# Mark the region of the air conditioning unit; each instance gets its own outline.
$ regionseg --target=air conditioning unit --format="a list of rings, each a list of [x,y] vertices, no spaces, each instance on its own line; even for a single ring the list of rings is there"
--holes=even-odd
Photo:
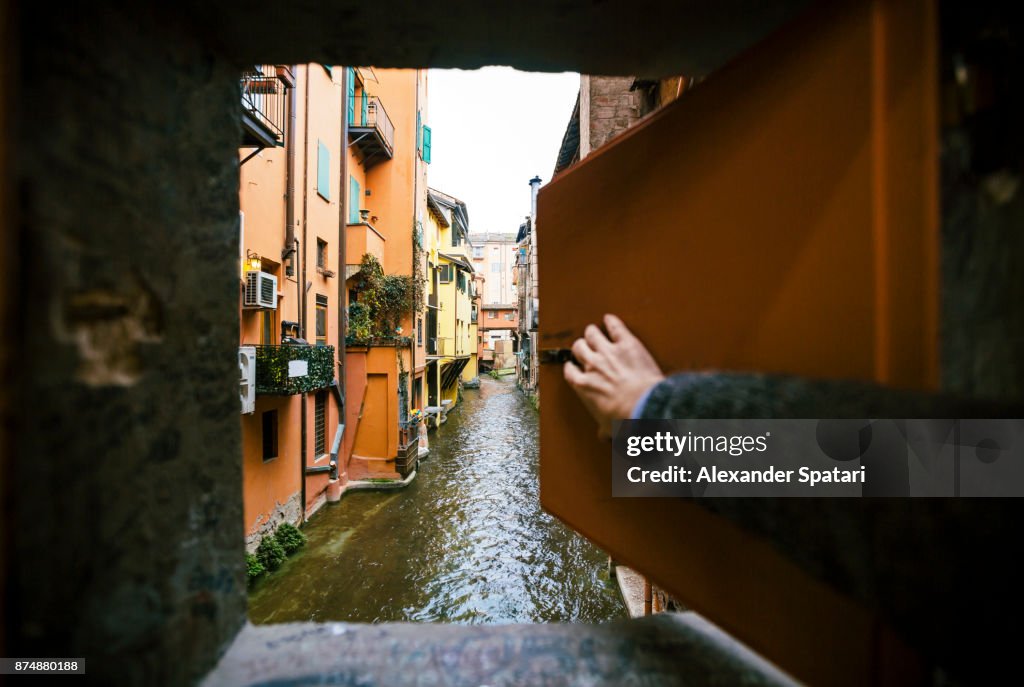
[[[246,308],[277,309],[277,280],[276,276],[260,271],[247,271],[246,276],[243,306]]]
[[[242,414],[250,414],[255,412],[255,397],[256,351],[255,346],[240,346],[238,356],[240,379],[240,385],[239,390]]]

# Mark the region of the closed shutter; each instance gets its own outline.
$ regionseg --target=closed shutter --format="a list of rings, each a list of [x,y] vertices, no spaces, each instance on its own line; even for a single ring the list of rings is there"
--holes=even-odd
[[[423,126],[423,148],[422,157],[425,163],[431,163],[431,139],[432,135],[431,128],[427,126]]]
[[[326,200],[330,200],[330,152],[326,144],[318,140],[317,171],[317,193]]]
[[[360,219],[359,211],[360,207],[360,184],[354,177],[350,177],[349,209],[348,218],[348,223],[353,224],[358,223]]]
[[[350,67],[347,70],[346,88],[347,94],[347,115],[350,126],[356,126],[360,125],[355,120],[355,70]]]

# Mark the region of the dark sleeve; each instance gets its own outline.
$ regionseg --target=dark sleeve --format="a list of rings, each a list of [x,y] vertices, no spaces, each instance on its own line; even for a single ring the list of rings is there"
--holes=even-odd
[[[1018,417],[1022,411],[1021,402],[1008,403],[894,389],[868,383],[837,380],[815,380],[792,376],[725,373],[679,373],[666,378],[652,389],[640,413],[641,419],[732,418],[981,418]]]

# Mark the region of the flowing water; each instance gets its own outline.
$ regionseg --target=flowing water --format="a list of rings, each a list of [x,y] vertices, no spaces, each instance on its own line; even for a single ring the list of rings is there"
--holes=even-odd
[[[463,403],[448,415],[448,421],[430,435],[430,456],[420,463],[418,475],[407,489],[389,492],[350,492],[337,504],[326,504],[303,529],[310,541],[278,571],[259,582],[249,595],[250,618],[257,623],[300,621],[426,621],[471,623],[542,622],[568,621],[597,622],[625,616],[624,606],[606,571],[606,555],[539,508],[537,414],[508,378],[498,381],[483,376],[480,390],[466,390]]]

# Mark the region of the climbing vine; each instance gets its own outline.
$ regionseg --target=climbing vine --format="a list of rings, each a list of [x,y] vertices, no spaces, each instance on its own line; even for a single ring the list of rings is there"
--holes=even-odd
[[[349,305],[349,329],[347,344],[369,343],[377,339],[392,341],[406,338],[401,336],[401,324],[403,316],[413,311],[416,304],[414,277],[398,275],[386,275],[377,259],[369,254],[364,254],[354,283],[358,298]]]
[[[422,313],[425,309],[425,289],[427,281],[425,274],[425,251],[423,247],[423,234],[422,227],[419,222],[414,222],[412,242],[413,256],[413,273],[412,277],[413,295],[413,305],[414,313]]]

